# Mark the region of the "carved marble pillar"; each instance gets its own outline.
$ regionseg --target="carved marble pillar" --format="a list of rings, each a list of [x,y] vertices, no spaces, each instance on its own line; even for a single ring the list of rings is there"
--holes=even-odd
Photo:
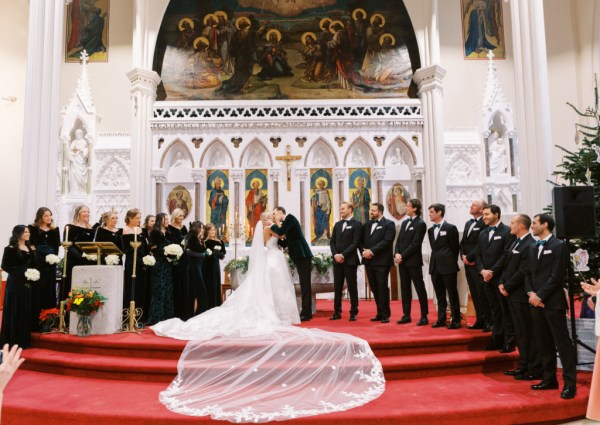
[[[163,200],[164,184],[166,181],[166,174],[165,170],[152,170],[151,175],[155,182],[155,201],[156,199],[154,210],[155,210],[154,214],[164,211]],[[151,207],[140,211],[149,211],[145,214],[151,213],[152,209]]]
[[[92,135],[88,133],[85,137],[87,141],[88,156],[87,165],[86,194],[90,194],[92,190],[92,174],[93,170],[92,163],[93,153],[92,155],[93,149],[93,143],[94,139]]]
[[[305,213],[306,211],[305,206],[305,202],[306,198],[305,193],[306,182],[309,178],[309,169],[305,168],[298,168],[295,170],[295,174],[299,182],[300,202],[300,224],[304,233],[305,233]]]
[[[271,206],[269,207],[271,210],[279,205],[279,186],[278,186],[280,174],[280,169],[276,168],[277,169],[269,169],[268,173],[269,177],[273,183],[273,189],[269,196],[272,193],[273,198]]]
[[[445,154],[443,132],[443,118],[442,81],[447,71],[438,65],[428,67],[417,70],[414,75],[414,81],[419,85],[418,93],[422,102],[422,113],[425,118],[425,123],[423,131],[423,147],[424,165],[426,172],[423,184],[423,205],[429,205],[435,202],[445,203],[446,197]]]
[[[344,183],[348,175],[348,171],[347,168],[335,168],[334,171],[334,177],[338,184],[338,206],[342,202],[346,201],[345,196],[345,187]]]
[[[150,210],[152,206],[151,191],[148,186],[152,161],[152,135],[149,123],[153,113],[153,104],[156,98],[156,91],[160,78],[156,72],[140,68],[135,68],[126,74],[131,83],[132,115],[131,154],[130,185],[130,202],[132,207],[136,207],[143,211]]]
[[[520,209],[534,214],[542,210],[550,202],[550,188],[546,181],[550,175],[552,146],[547,58],[546,51],[543,0],[513,0],[510,2],[514,56],[515,84],[515,107],[516,127],[519,133],[519,143],[520,177],[523,195]]]
[[[373,167],[373,179],[377,190],[376,193],[376,202],[383,204],[385,204],[384,200],[383,189],[383,181],[386,175],[386,169],[383,167]]]
[[[201,184],[205,179],[205,170],[195,169],[190,173],[194,182],[194,194],[195,198],[194,213],[194,217],[196,221],[200,221],[201,213]]]
[[[29,14],[26,83],[24,106],[25,111],[22,156],[25,166],[21,166],[20,205],[19,217],[24,219],[33,215],[38,207],[44,206],[56,211],[56,173],[59,142],[57,138],[59,126],[61,68],[63,59],[63,23],[65,6],[63,1],[29,0]]]

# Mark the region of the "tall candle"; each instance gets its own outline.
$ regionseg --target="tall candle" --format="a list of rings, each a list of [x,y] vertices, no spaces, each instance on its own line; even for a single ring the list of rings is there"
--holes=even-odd
[[[68,235],[69,233],[69,227],[71,226],[67,225],[65,227],[65,242],[69,241]]]
[[[137,242],[137,227],[134,227],[134,242]]]

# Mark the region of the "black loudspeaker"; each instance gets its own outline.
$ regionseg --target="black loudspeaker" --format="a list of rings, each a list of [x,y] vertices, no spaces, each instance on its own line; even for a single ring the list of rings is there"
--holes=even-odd
[[[596,220],[594,186],[566,186],[564,187],[555,187],[553,190],[553,202],[556,224],[555,231],[556,237],[566,239],[576,239],[596,237]]]

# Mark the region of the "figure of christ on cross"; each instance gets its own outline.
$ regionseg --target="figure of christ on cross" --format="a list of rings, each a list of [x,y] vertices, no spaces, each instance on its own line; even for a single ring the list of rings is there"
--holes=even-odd
[[[291,148],[289,144],[286,147],[286,155],[282,156],[276,156],[276,160],[284,161],[286,163],[287,173],[287,191],[291,191],[291,165],[292,161],[299,160],[302,158],[300,155],[291,155]]]

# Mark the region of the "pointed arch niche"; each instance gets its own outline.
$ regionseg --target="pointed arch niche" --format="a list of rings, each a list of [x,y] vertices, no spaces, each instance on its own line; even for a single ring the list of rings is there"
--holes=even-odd
[[[273,168],[273,159],[271,154],[262,141],[258,138],[254,138],[246,148],[242,152],[239,163],[240,168],[252,169],[261,168]]]
[[[194,166],[193,158],[189,149],[180,138],[176,138],[166,149],[161,158],[160,167],[166,171],[167,181],[170,182],[188,182],[192,181],[191,172]]]
[[[210,143],[200,159],[201,168],[209,169],[234,168],[234,161],[232,155],[223,141],[217,138]]]
[[[378,163],[376,155],[373,149],[366,140],[361,137],[357,137],[350,145],[344,157],[344,166],[349,167],[375,167]]]
[[[326,140],[322,138],[318,138],[310,147],[306,154],[304,163],[305,167],[319,168],[320,167],[336,167],[338,163],[337,155]]]

